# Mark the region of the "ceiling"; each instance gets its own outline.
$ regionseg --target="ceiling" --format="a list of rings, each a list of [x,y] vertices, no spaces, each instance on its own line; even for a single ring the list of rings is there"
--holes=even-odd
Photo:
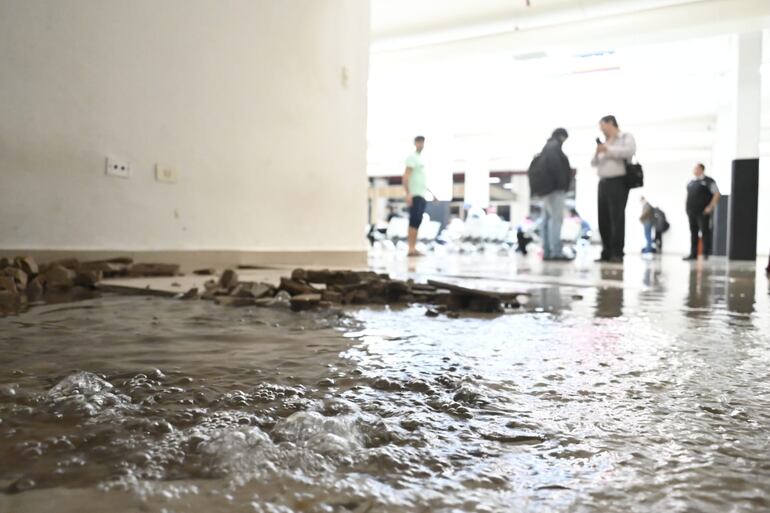
[[[720,0],[371,0],[371,30],[373,51],[406,49],[517,32],[532,29],[539,29],[572,23],[654,11],[673,7],[716,2]],[[736,4],[764,2],[768,0],[731,0]]]
[[[529,0],[530,8],[525,0],[371,0],[371,12],[372,36],[378,38],[409,34],[425,30],[445,29],[463,25],[486,22],[503,17],[519,17],[532,12],[541,12],[573,7],[583,2],[572,0]]]

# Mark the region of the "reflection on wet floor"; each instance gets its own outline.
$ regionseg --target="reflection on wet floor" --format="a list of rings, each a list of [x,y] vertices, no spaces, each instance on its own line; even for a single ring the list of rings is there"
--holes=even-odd
[[[466,276],[485,268],[471,283],[531,289],[532,295],[519,311],[505,315],[426,319],[423,306],[294,313],[282,309],[226,308],[207,302],[181,302],[160,298],[110,296],[64,305],[47,305],[0,321],[0,461],[14,463],[0,466],[0,511],[31,512],[55,510],[61,512],[115,511],[184,512],[573,511],[577,512],[658,511],[748,512],[768,510],[770,403],[770,309],[764,279],[750,266],[715,262],[692,264],[660,260],[588,270],[553,266],[547,276],[530,267],[524,281],[512,266],[494,275],[494,262],[458,263],[450,270]],[[435,275],[439,262],[417,264],[424,276]],[[567,285],[549,283],[552,277],[562,277]],[[589,278],[600,286],[580,285]]]

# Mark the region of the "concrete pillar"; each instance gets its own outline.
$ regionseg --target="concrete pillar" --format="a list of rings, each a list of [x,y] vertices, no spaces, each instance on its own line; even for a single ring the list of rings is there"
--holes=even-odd
[[[735,90],[734,132],[735,136],[734,157],[732,166],[728,222],[728,255],[730,259],[745,260],[756,260],[759,171],[759,151],[761,104],[762,31],[736,35],[734,44],[735,58],[734,80]]]

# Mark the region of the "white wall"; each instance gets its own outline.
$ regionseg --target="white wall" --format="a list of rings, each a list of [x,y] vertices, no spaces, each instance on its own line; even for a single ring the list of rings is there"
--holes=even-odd
[[[160,0],[0,0],[0,249],[114,249],[363,250],[366,215],[365,145],[369,23],[368,2],[361,0]],[[127,180],[103,176],[107,154],[131,162],[132,176]],[[171,166],[179,171],[178,183],[170,185],[154,181],[155,163]]]

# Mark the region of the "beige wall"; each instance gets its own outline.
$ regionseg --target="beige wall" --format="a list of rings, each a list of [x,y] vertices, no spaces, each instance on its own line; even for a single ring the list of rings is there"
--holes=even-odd
[[[367,0],[0,0],[0,249],[213,250],[268,251],[364,251],[363,227],[366,220],[365,138],[369,24]],[[104,176],[107,155],[130,162],[132,174],[128,180]],[[179,170],[178,183],[169,185],[154,180],[156,162]]]

